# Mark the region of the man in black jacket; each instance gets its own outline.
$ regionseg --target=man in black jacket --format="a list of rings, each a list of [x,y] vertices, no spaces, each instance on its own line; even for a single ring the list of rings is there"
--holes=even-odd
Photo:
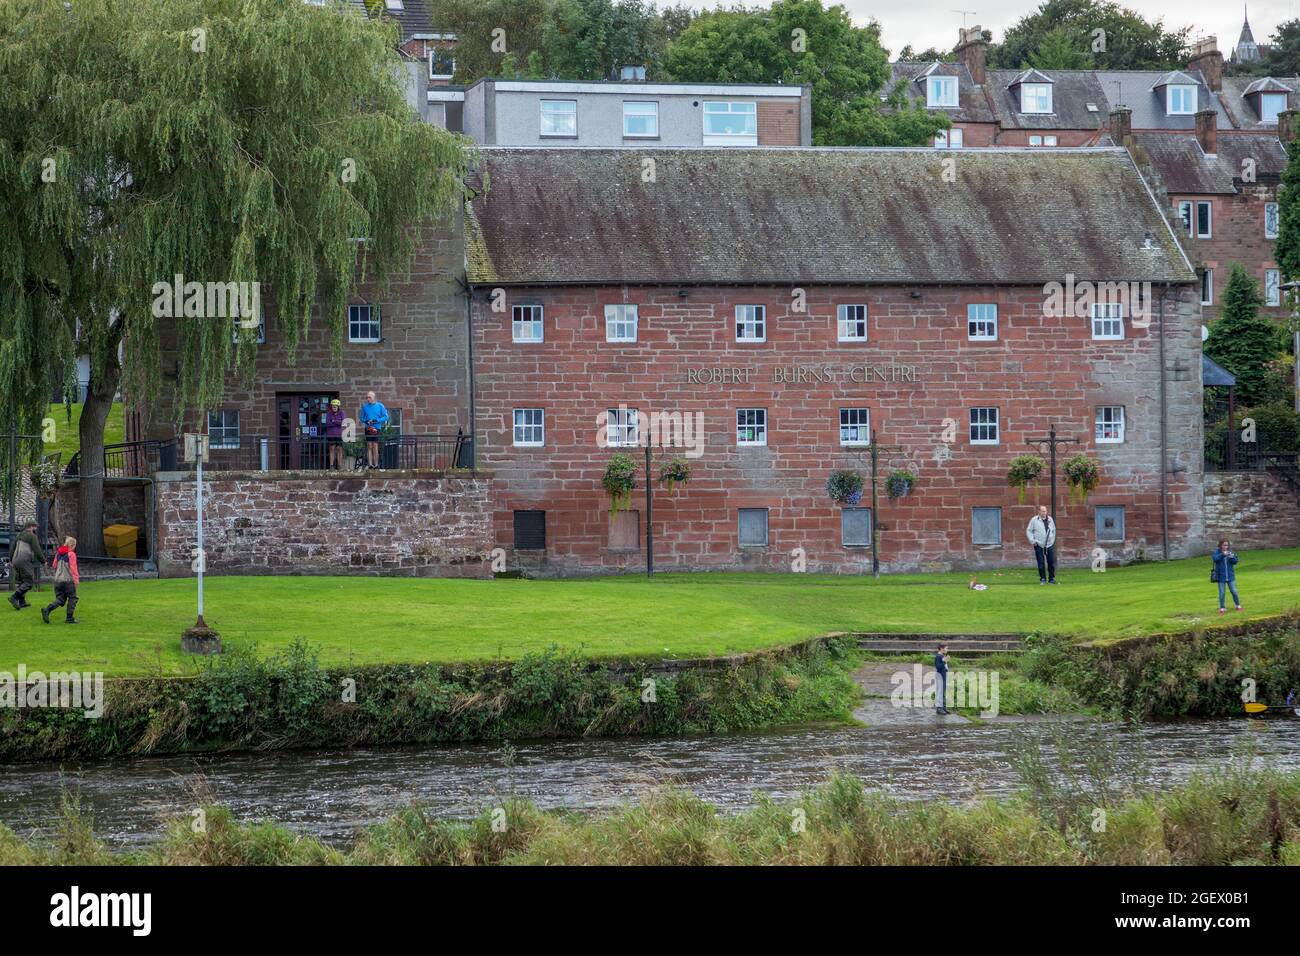
[[[25,598],[26,593],[36,584],[36,568],[44,564],[45,557],[35,533],[37,526],[36,522],[28,521],[11,547],[11,569],[16,587],[15,591],[8,599],[16,611],[30,606]]]
[[[948,671],[947,652],[948,645],[944,643],[939,643],[934,660],[934,665],[937,673],[936,690],[936,712],[940,715],[948,715],[949,713],[946,708],[946,684]]]

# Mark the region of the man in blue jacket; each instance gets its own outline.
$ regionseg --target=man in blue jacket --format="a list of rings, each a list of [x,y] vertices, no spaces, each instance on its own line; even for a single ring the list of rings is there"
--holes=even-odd
[[[936,712],[940,715],[948,715],[949,713],[946,708],[946,684],[948,671],[947,652],[948,645],[944,643],[939,643],[934,660],[934,665],[937,673],[936,692]]]
[[[390,421],[389,412],[383,404],[377,401],[376,394],[371,391],[367,393],[365,403],[361,406],[358,418],[364,428],[367,452],[367,460],[370,468],[379,468],[379,444],[380,434]]]

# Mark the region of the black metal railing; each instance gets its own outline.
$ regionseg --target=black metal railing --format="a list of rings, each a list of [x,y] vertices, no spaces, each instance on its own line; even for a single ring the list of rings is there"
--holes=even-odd
[[[144,477],[158,470],[168,470],[167,449],[175,450],[175,441],[150,440],[107,445],[103,448],[102,475],[109,478],[130,477]],[[81,477],[85,463],[82,455],[80,451],[73,454],[63,472],[64,477]]]

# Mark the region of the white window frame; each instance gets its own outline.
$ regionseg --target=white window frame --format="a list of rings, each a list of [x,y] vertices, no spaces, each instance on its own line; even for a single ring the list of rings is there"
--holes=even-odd
[[[1092,340],[1121,340],[1125,339],[1124,317],[1124,307],[1122,303],[1093,303],[1091,307],[1090,327]]]
[[[1021,101],[1021,114],[1053,114],[1053,96],[1052,83],[1022,83],[1020,87]],[[1044,99],[1046,108],[1030,108],[1031,104]]]
[[[207,412],[207,432],[209,440],[209,448],[214,450],[231,449],[237,449],[241,447],[240,413],[238,409],[221,409]],[[233,426],[230,422],[230,416],[233,416]],[[214,426],[214,417],[218,419]],[[220,439],[214,436],[222,435]],[[229,436],[233,433],[233,439]]]
[[[539,100],[539,136],[543,138],[576,138],[578,134],[578,104],[576,100],[566,99],[548,99]],[[556,131],[554,127],[556,117],[569,117],[572,116],[572,132]],[[571,105],[572,109],[558,109],[554,107]],[[550,120],[552,128],[548,130],[548,119]]]
[[[1278,238],[1278,234],[1280,222],[1280,207],[1278,202],[1266,202],[1264,212],[1264,237],[1268,239],[1274,239]]]
[[[1116,405],[1104,405],[1096,407],[1094,421],[1094,439],[1096,444],[1122,444],[1125,440],[1126,421],[1124,407]]]
[[[634,100],[627,100],[622,103],[623,138],[632,139],[657,139],[659,135],[659,105],[657,101]],[[652,132],[630,132],[628,126],[628,118],[651,118]],[[628,112],[630,107],[652,107],[650,112]]]
[[[637,447],[639,443],[639,414],[637,409],[623,406],[616,408],[608,408],[606,414],[606,441],[607,447]]]
[[[738,408],[736,412],[736,446],[747,447],[767,446],[768,442],[768,425],[767,410],[763,408]],[[750,431],[756,437],[748,439],[741,436]]]
[[[382,327],[379,306],[368,303],[361,303],[348,305],[348,342],[359,344],[376,344],[382,341]],[[374,330],[371,336],[359,335],[354,332],[354,328],[360,328],[364,326],[370,326]],[[365,318],[361,318],[361,310],[367,310]]]
[[[843,447],[866,447],[870,445],[871,426],[870,415],[870,408],[857,406],[855,407],[840,407],[839,412],[839,444]]]
[[[1171,84],[1166,87],[1166,97],[1167,115],[1192,115],[1197,112],[1198,92],[1196,85],[1184,84]],[[1190,97],[1190,103],[1177,103],[1174,101],[1184,99]],[[1178,108],[1186,105],[1189,108]]]
[[[1178,202],[1178,214],[1188,237],[1193,237],[1194,233],[1194,205],[1192,201],[1187,200],[1183,200]]]
[[[964,133],[962,128],[954,126],[946,130],[941,130],[936,134],[933,144],[935,148],[944,149],[964,149]]]
[[[447,47],[430,47],[428,57],[429,80],[449,80],[454,78],[456,62],[453,48]],[[450,60],[451,72],[435,72],[434,65],[436,60],[445,62],[442,57],[437,56],[437,54],[447,54]]]
[[[385,8],[387,11],[398,12],[404,10],[404,4],[403,0],[385,0]]]
[[[957,76],[937,75],[927,76],[927,108],[936,109],[955,108],[959,106],[959,85]]]
[[[704,145],[756,145],[758,133],[756,101],[729,100],[710,100],[704,102],[702,114]],[[743,128],[740,132],[716,132],[710,129],[710,119],[719,117],[744,117]]]
[[[514,408],[513,413],[512,443],[514,447],[542,447],[545,442],[545,410],[540,408]],[[531,440],[528,436],[536,433],[536,440]]]
[[[996,303],[969,303],[967,307],[967,325],[968,341],[996,341],[998,337],[998,309]],[[982,311],[991,309],[991,315]]]
[[[739,343],[766,343],[766,305],[752,304],[746,305],[736,305],[734,310],[735,318],[735,341]],[[742,310],[754,310],[750,312],[742,313]],[[743,334],[750,332],[754,334]]]
[[[972,445],[1000,445],[1000,412],[996,406],[977,406],[969,409],[969,440]],[[985,436],[976,438],[977,434]]]
[[[544,306],[536,303],[526,303],[511,306],[511,319],[512,341],[516,343],[539,343],[544,341]],[[520,331],[525,328],[535,331],[535,335],[521,335]]]
[[[1266,306],[1280,306],[1282,302],[1280,283],[1280,270],[1275,268],[1264,269],[1264,300]]]
[[[1213,228],[1213,205],[1211,201],[1205,200],[1197,200],[1194,205],[1194,237],[1199,238],[1212,238]],[[1201,209],[1206,211],[1204,232],[1201,229]]]
[[[1213,269],[1206,267],[1200,270],[1201,280],[1201,297],[1200,301],[1202,305],[1212,305],[1214,296],[1213,289]]]
[[[1288,108],[1288,95],[1283,92],[1260,92],[1260,123],[1277,123],[1280,113]],[[1279,109],[1272,109],[1269,104],[1280,102]]]
[[[605,323],[606,341],[613,343],[636,343],[638,333],[638,306],[634,304],[607,304],[604,309],[605,315]]]
[[[837,304],[837,341],[842,342],[864,342],[869,340],[868,308],[866,304],[862,303]],[[857,334],[857,330],[860,325],[861,335]]]
[[[1056,147],[1059,141],[1057,135],[1045,135],[1035,134],[1029,136],[1029,146],[1034,147]]]

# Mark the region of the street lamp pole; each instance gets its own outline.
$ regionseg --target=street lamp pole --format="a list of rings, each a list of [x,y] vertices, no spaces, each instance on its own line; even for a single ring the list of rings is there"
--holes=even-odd
[[[871,517],[872,557],[872,573],[874,580],[880,577],[878,551],[878,492],[876,480],[879,454],[874,426],[870,433],[871,472]]]
[[[653,512],[653,496],[651,470],[652,466],[651,447],[648,439],[645,445],[645,489],[646,511],[646,552],[647,556],[646,567],[647,578],[652,578],[654,570]]]
[[[1028,444],[1042,450],[1043,446],[1047,446],[1049,454],[1050,470],[1050,514],[1053,520],[1056,521],[1056,490],[1057,448],[1063,444],[1078,444],[1080,440],[1070,437],[1061,437],[1057,435],[1055,424],[1050,424],[1049,429],[1049,435],[1044,438],[1030,438]]]

